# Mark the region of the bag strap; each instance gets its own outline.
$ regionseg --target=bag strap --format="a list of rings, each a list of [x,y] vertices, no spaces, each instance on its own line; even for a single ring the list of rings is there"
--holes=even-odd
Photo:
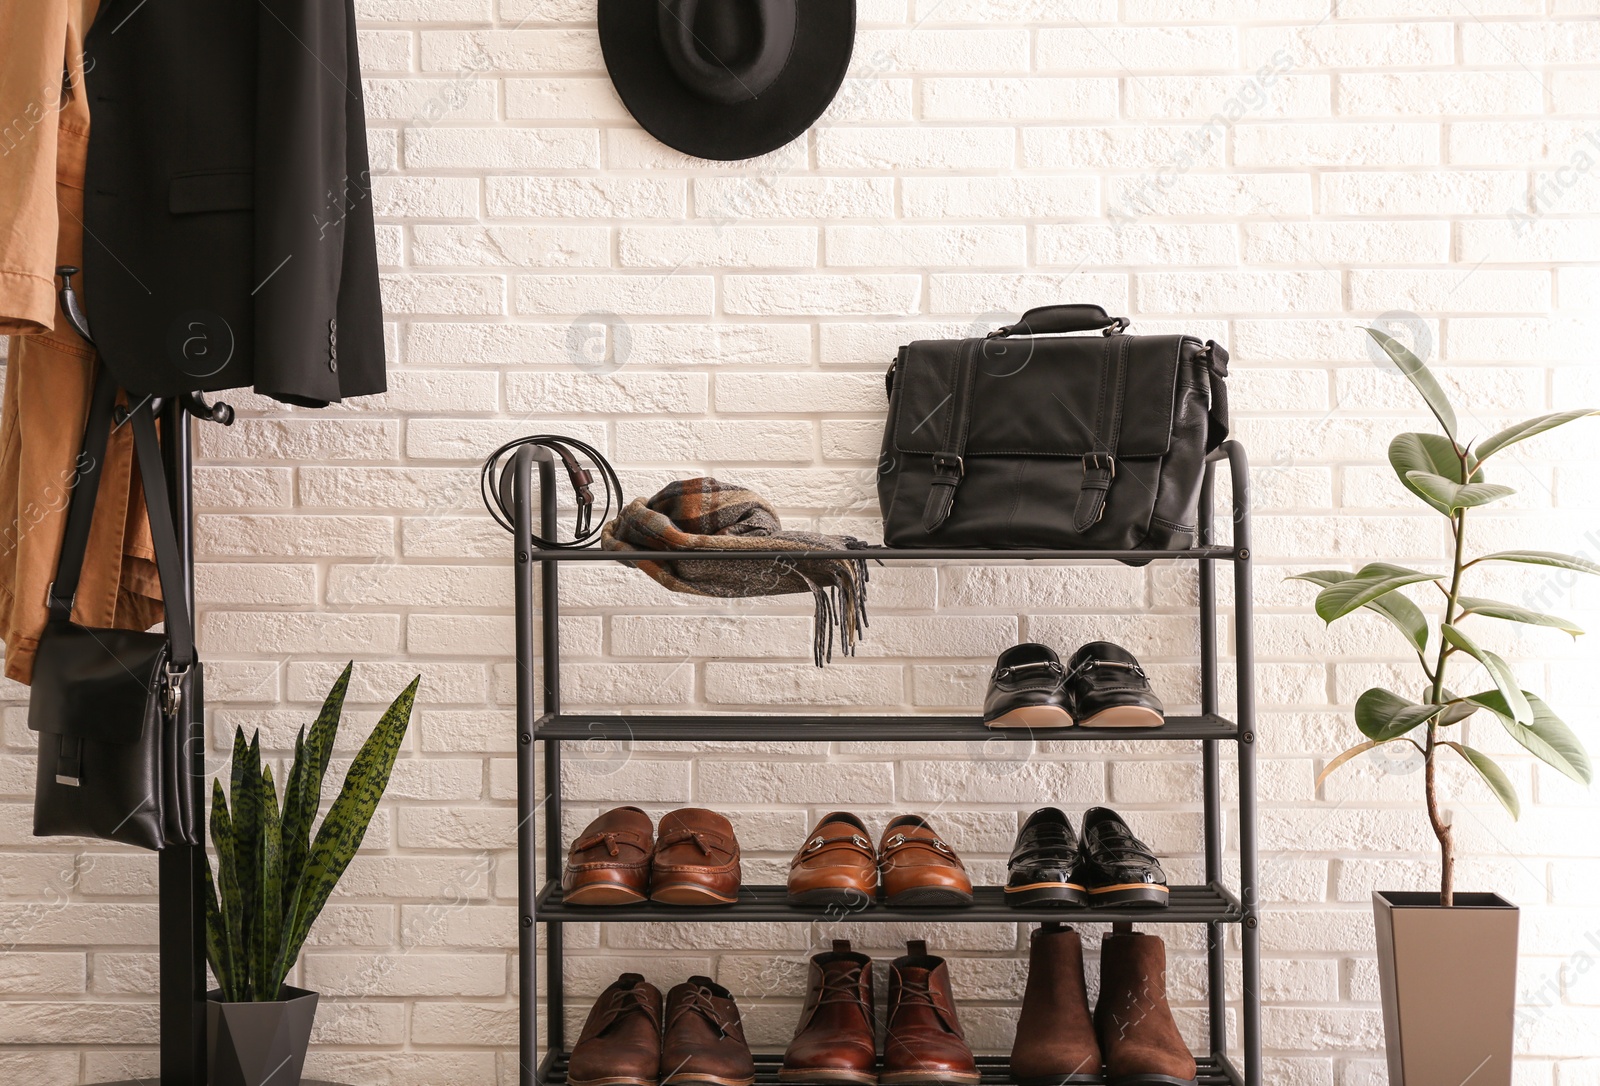
[[[1094,427],[1094,450],[1083,457],[1083,477],[1074,513],[1074,528],[1082,534],[1103,518],[1109,489],[1115,475],[1127,381],[1128,357],[1132,337],[1116,335],[1106,342],[1109,365],[1105,368]]]
[[[87,548],[96,497],[105,457],[117,392],[117,385],[102,362],[91,395],[91,402],[66,520],[55,579],[48,587],[46,600],[49,622],[69,622]]]
[[[165,607],[165,630],[170,645],[169,666],[179,671],[195,662],[192,620],[187,607],[187,587],[183,577],[172,514],[154,422],[152,398],[148,397],[129,415]],[[81,471],[69,508],[56,577],[46,595],[51,622],[70,621],[74,599],[81,578],[117,392],[115,380],[101,362],[80,456]]]
[[[1108,336],[1122,333],[1131,323],[1127,317],[1110,317],[1101,306],[1089,304],[1065,304],[1039,307],[1026,311],[1015,324],[998,328],[986,338],[1005,338],[1015,334],[1026,335],[1052,334],[1096,330],[1102,330]]]
[[[943,524],[952,511],[956,492],[964,473],[964,453],[969,433],[978,356],[983,340],[968,339],[960,342],[956,384],[953,395],[951,428],[946,449],[933,456],[934,474],[925,506],[923,520],[924,530],[931,533]]]

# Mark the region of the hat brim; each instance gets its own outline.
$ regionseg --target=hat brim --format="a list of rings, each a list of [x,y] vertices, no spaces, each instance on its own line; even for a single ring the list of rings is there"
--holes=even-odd
[[[754,100],[729,106],[706,100],[684,85],[671,68],[659,37],[657,8],[660,0],[600,0],[598,10],[599,35],[607,68],[622,101],[642,127],[662,143],[695,157],[728,162],[752,158],[782,147],[802,135],[828,107],[842,83],[851,58],[855,35],[855,0],[798,0],[796,37],[789,62],[777,79]]]

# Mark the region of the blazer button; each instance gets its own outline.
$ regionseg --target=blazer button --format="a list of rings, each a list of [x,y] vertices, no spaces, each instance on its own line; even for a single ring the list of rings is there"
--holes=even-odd
[[[330,358],[328,365],[330,372],[337,372],[338,366],[337,360]]]

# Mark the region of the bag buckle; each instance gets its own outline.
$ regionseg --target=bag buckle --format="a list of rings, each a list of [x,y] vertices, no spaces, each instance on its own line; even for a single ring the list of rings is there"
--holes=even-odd
[[[1119,317],[1113,319],[1112,323],[1104,329],[1102,334],[1107,337],[1123,333],[1131,324],[1131,320],[1128,317]]]
[[[964,458],[959,455],[944,453],[938,453],[933,456],[933,465],[936,472],[946,472],[953,471],[957,478],[964,477]]]
[[[176,719],[182,704],[182,683],[189,675],[192,669],[192,665],[176,669],[169,664],[166,665],[163,709],[168,718]]]
[[[1109,479],[1114,479],[1116,474],[1116,460],[1110,453],[1091,452],[1082,457],[1084,469],[1086,474],[1091,471],[1102,471],[1108,474]]]

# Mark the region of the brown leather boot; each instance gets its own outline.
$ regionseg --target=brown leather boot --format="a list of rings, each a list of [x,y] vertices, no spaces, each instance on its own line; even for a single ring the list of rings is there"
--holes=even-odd
[[[1088,1003],[1081,937],[1077,931],[1052,921],[1035,930],[1031,938],[1029,973],[1010,1063],[1011,1078],[1022,1086],[1074,1086],[1101,1083],[1102,1057]]]
[[[1106,1066],[1107,1086],[1195,1086],[1197,1067],[1178,1030],[1167,1000],[1165,981],[1165,947],[1160,937],[1135,933],[1120,924],[1102,940],[1100,991],[1095,1014],[1095,1025]]]
[[[891,964],[888,1013],[883,1068],[878,1080],[885,1086],[921,1086],[926,1083],[941,1086],[970,1086],[980,1081],[975,1061],[958,1022],[945,959],[928,954],[923,940],[907,942],[907,954]]]
[[[655,1086],[660,1072],[662,998],[658,989],[636,973],[624,973],[602,993],[590,1013],[571,1055],[567,1079],[570,1086]]]
[[[811,957],[807,997],[797,1030],[786,1051],[778,1078],[787,1082],[847,1083],[856,1086],[872,1086],[877,1083],[873,999],[872,961],[868,955],[852,952],[849,940],[834,940],[832,951]]]
[[[695,976],[671,989],[668,993],[662,1039],[663,1086],[751,1086],[755,1076],[754,1063],[743,1032],[739,1012],[730,992],[705,976]]]

